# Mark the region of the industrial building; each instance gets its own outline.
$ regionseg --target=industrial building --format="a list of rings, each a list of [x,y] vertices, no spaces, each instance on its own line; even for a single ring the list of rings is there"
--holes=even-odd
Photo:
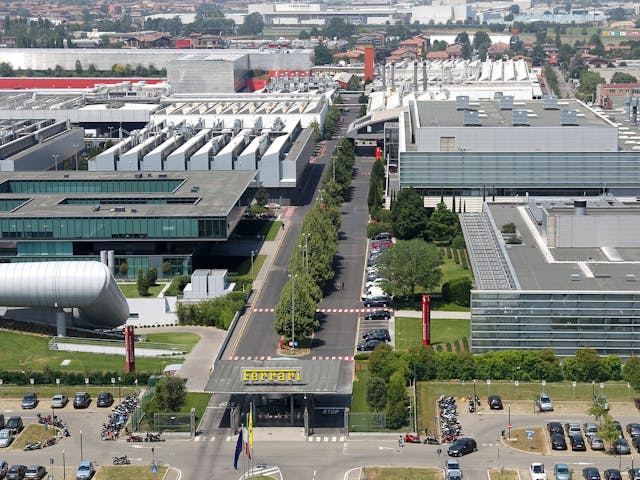
[[[610,194],[598,197],[580,197],[576,200],[559,199],[549,200],[533,199],[517,204],[502,204],[486,203],[483,211],[478,213],[463,213],[460,218],[475,278],[475,288],[471,294],[471,346],[474,353],[514,349],[549,349],[561,356],[571,356],[579,348],[594,348],[599,354],[626,357],[640,354],[640,290],[637,276],[640,263],[640,207],[636,204],[624,204]]]
[[[117,278],[134,278],[139,267],[145,272],[154,267],[165,276],[191,273],[194,255],[228,239],[255,194],[249,188],[256,174],[255,170],[247,171],[186,172],[79,172],[73,171],[4,173],[0,188],[0,263],[73,260],[98,260],[102,250],[114,250],[114,273]]]
[[[426,206],[435,206],[444,195],[450,203],[453,196],[459,197],[458,207],[467,211],[479,211],[487,198],[497,201],[513,201],[526,196],[548,196],[597,195],[605,191],[628,201],[640,195],[639,143],[640,135],[637,125],[637,99],[633,111],[605,117],[577,100],[559,100],[552,96],[540,100],[518,101],[508,95],[498,99],[474,101],[464,95],[453,101],[409,101],[405,111],[399,110],[397,125],[383,117],[374,126],[375,114],[370,118],[364,117],[353,124],[350,131],[365,138],[374,134],[397,143],[389,145],[397,151],[397,159],[390,156],[392,170],[397,167],[397,174],[391,172],[389,180],[391,191],[403,188],[414,188],[424,194]]]

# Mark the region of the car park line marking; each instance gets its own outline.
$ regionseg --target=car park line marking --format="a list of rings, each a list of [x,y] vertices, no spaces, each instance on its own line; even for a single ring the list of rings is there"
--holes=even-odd
[[[380,307],[379,308],[371,307],[366,307],[364,308],[322,308],[316,309],[316,313],[369,313],[378,310],[384,310],[392,313],[393,309]],[[274,313],[276,308],[266,308],[260,307],[251,309],[251,313]]]

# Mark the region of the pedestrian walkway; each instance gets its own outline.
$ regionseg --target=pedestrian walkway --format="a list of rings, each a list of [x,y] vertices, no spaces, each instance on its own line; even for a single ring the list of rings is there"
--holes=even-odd
[[[448,311],[437,311],[431,310],[431,319],[470,319],[470,312]],[[395,310],[395,316],[399,317],[422,318],[422,312],[418,310]]]
[[[369,313],[374,311],[383,310],[394,312],[390,309],[386,308],[320,308],[315,310],[318,313]],[[255,308],[251,310],[254,313],[271,313],[275,312],[275,308]]]
[[[355,356],[312,356],[310,360],[334,360],[353,361]],[[262,361],[266,360],[270,360],[273,358],[270,356],[233,356],[229,359],[236,361],[255,360]]]

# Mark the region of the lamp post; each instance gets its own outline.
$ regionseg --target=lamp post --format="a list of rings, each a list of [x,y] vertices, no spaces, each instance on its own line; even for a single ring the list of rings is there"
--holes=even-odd
[[[251,252],[251,277],[252,283],[254,280],[254,256],[256,252],[253,249]]]
[[[119,402],[121,402],[121,377],[118,377],[118,384],[119,396],[118,394],[119,398]]]
[[[508,404],[508,439],[511,440],[511,428],[512,430],[511,417],[510,404]]]
[[[476,401],[476,385],[477,381],[475,378],[473,381],[473,391],[474,395],[473,400],[474,404]],[[476,405],[474,412],[477,413],[478,407],[480,405]]]
[[[291,347],[293,351],[295,348],[295,299],[294,295],[295,289],[295,279],[298,275],[291,274],[287,275],[292,279],[292,301],[291,324]]]
[[[63,480],[66,480],[66,467],[65,456],[65,452],[66,451],[62,450],[62,454],[63,472]]]
[[[58,163],[59,155],[57,154],[52,154],[52,158],[54,163],[54,167],[57,172],[58,169]]]
[[[79,431],[80,439],[80,457],[81,457],[80,461],[82,462],[83,460],[83,437],[82,430]]]
[[[75,170],[78,171],[78,150],[80,149],[80,145],[76,144],[71,145],[73,146],[75,153]]]

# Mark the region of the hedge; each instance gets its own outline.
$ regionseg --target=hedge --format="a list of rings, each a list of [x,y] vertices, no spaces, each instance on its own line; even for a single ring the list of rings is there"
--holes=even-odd
[[[231,292],[223,297],[194,304],[190,304],[178,303],[177,310],[178,319],[180,325],[194,325],[213,326],[227,331],[237,311],[242,309],[246,300],[246,294],[242,292]]]
[[[149,382],[150,373],[132,373],[112,372],[92,371],[80,373],[58,371],[45,367],[42,372],[0,370],[0,377],[5,385],[9,384],[21,386],[24,385],[30,385],[30,379],[33,379],[36,385],[56,384],[56,379],[60,379],[61,385],[85,385],[85,378],[90,378],[90,385],[112,385],[111,378],[121,378],[120,385],[134,385],[137,378],[139,385],[145,385]]]

